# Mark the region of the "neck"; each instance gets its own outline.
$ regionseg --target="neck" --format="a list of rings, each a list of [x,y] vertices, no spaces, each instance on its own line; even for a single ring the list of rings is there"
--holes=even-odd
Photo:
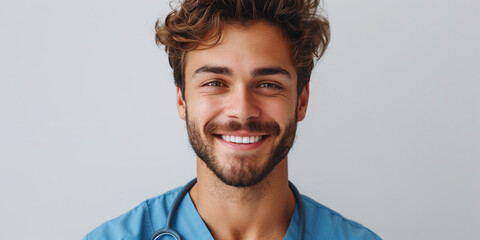
[[[207,167],[202,160],[197,159],[197,173],[198,183],[190,190],[190,195],[200,215],[206,224],[215,239],[283,239],[286,233],[295,208],[295,200],[293,195],[288,186],[288,182],[287,159],[282,160],[264,180],[254,186],[241,188],[229,186],[220,181]]]

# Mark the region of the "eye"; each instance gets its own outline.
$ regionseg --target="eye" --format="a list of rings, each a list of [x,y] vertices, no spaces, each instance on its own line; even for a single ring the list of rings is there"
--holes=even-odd
[[[213,82],[209,82],[204,85],[204,86],[217,87],[225,86],[225,84],[221,82],[217,81],[211,81]]]
[[[258,87],[263,88],[281,88],[281,87],[275,84],[271,83],[267,83],[269,82],[265,83],[262,83],[258,85]]]

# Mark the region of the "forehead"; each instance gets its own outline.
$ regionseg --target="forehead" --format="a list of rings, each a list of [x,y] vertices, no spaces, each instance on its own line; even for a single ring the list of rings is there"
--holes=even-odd
[[[293,77],[297,74],[293,64],[290,47],[285,37],[280,28],[263,21],[259,21],[245,26],[240,26],[236,24],[227,24],[222,28],[220,41],[212,47],[212,42],[208,41],[200,45],[194,50],[188,52],[185,57],[185,76],[187,80],[194,70],[206,64],[213,65],[226,66],[232,68],[234,73],[238,71],[248,70],[257,67],[281,67],[287,69]]]

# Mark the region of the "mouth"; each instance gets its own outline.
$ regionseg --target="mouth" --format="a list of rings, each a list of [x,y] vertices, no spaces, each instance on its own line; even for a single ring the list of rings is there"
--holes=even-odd
[[[220,134],[218,135],[214,135],[216,138],[226,146],[231,149],[236,150],[253,150],[259,148],[270,135],[236,135],[228,135]]]
[[[240,144],[251,144],[256,143],[264,139],[265,135],[257,136],[243,136],[225,135],[218,135],[221,139],[227,142],[235,143]]]

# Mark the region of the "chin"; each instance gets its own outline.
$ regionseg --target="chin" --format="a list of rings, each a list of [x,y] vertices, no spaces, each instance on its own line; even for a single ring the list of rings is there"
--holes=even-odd
[[[215,164],[209,163],[204,161],[209,169],[215,174],[220,181],[229,186],[238,187],[250,187],[256,185],[262,181],[272,172],[274,168],[280,161],[273,161],[273,158],[265,159],[265,157],[242,156],[238,156],[234,157],[231,156],[227,158],[229,162],[220,163],[221,160]],[[259,164],[260,161],[263,164]]]

